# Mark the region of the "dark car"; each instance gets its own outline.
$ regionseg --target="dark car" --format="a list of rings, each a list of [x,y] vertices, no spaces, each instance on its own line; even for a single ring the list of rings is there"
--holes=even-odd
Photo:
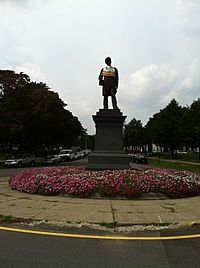
[[[147,164],[147,159],[144,155],[138,154],[129,154],[129,157],[130,161],[135,163],[142,164]]]

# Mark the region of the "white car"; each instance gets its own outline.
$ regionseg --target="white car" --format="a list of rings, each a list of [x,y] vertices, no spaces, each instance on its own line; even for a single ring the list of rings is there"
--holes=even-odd
[[[187,154],[187,151],[179,150],[177,150],[177,153],[180,154]]]
[[[62,160],[63,161],[71,161],[75,159],[75,154],[72,149],[64,149],[60,151],[59,156]]]
[[[61,158],[57,155],[48,155],[45,160],[44,163],[45,164],[56,164],[61,162]]]
[[[84,151],[80,151],[79,154],[80,154],[80,158],[86,157],[85,156],[85,152]]]
[[[75,152],[74,155],[74,160],[76,160],[80,159],[80,155],[79,152]]]
[[[34,166],[35,162],[35,157],[33,155],[29,154],[16,154],[18,155],[11,156],[11,158],[5,161],[5,165],[6,167],[10,167],[14,166],[16,167],[29,166],[27,165],[31,166]]]

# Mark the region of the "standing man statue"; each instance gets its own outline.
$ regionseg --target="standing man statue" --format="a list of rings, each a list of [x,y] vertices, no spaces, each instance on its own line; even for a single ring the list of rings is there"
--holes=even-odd
[[[116,96],[115,96],[117,92],[119,76],[118,77],[118,72],[117,68],[111,66],[111,58],[109,57],[108,56],[105,60],[105,62],[107,66],[101,69],[101,71],[99,77],[99,85],[104,87],[102,89],[103,101],[103,105],[104,109],[108,109],[108,96],[111,96],[113,109],[119,109],[117,105],[117,101]]]

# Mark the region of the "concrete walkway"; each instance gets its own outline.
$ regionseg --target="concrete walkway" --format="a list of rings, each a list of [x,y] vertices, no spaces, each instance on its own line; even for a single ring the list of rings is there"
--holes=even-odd
[[[0,181],[0,215],[7,215],[20,218],[35,220],[43,220],[59,222],[76,223],[80,222],[89,223],[115,223],[125,225],[131,225],[170,224],[188,224],[190,225],[194,223],[200,224],[200,210],[199,206],[200,202],[200,197],[195,197],[180,199],[145,200],[127,200],[105,199],[90,199],[74,198],[63,196],[43,196],[21,193],[11,189],[8,185],[8,178],[5,178]]]

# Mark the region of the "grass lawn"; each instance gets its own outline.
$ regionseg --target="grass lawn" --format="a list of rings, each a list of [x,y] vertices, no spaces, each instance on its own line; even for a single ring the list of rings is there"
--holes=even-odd
[[[166,168],[180,170],[185,170],[197,173],[200,173],[200,165],[187,164],[178,162],[171,162],[166,160],[166,158],[163,162],[162,159],[153,159],[149,158],[148,161],[149,164],[156,167],[162,168]]]
[[[4,153],[0,152],[0,161],[6,160],[6,159],[10,157],[11,154],[9,153]]]
[[[169,153],[155,153],[152,155],[161,159],[180,160],[179,161],[193,162],[200,163],[199,156],[199,154],[197,153],[190,153],[183,154],[181,153],[176,155],[178,156],[171,156],[171,154]]]

